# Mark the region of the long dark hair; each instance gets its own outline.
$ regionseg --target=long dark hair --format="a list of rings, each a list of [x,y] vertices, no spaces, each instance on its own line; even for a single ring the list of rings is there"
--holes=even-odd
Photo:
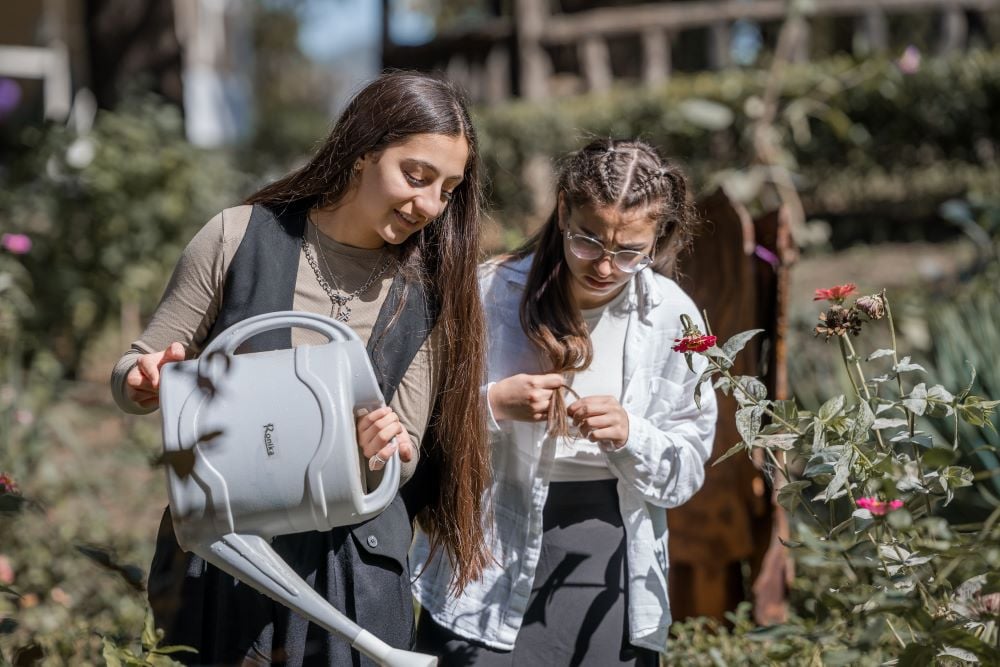
[[[651,269],[664,275],[674,276],[677,257],[688,243],[697,220],[686,177],[677,165],[662,158],[652,146],[640,140],[599,139],[592,142],[563,161],[559,170],[557,192],[568,212],[579,206],[613,207],[623,212],[646,207],[655,225],[654,260]],[[521,324],[527,336],[540,348],[551,364],[551,372],[564,373],[581,371],[591,364],[593,351],[588,329],[570,294],[569,273],[565,266],[563,235],[559,227],[559,203],[539,231],[513,254],[520,257],[535,253],[520,307]],[[551,434],[566,435],[565,399],[557,391],[550,405],[549,430]]]
[[[477,286],[476,265],[479,255],[479,225],[482,196],[477,138],[462,94],[449,83],[427,75],[398,71],[385,73],[363,88],[349,103],[326,139],[306,165],[252,195],[246,202],[272,208],[337,205],[355,182],[354,162],[368,153],[379,152],[419,134],[437,134],[467,139],[469,154],[461,184],[456,188],[444,214],[396,247],[401,269],[409,282],[420,281],[438,310],[439,339],[445,347],[434,414],[424,443],[436,443],[437,450],[422,455],[439,466],[438,477],[447,482],[429,491],[430,502],[418,519],[431,540],[432,552],[444,547],[453,563],[457,588],[478,577],[489,558],[482,531],[483,497],[491,478],[484,412],[479,390],[484,373],[484,320]]]

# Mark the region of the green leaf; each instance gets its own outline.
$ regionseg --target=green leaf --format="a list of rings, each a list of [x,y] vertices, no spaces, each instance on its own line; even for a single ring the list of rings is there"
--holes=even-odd
[[[17,591],[10,587],[4,584],[0,584],[0,593],[2,593],[14,596],[20,598],[21,596]]]
[[[753,329],[736,334],[723,344],[722,350],[729,359],[735,359],[737,355],[753,337],[765,330],[763,329]]]
[[[861,652],[855,649],[837,649],[829,651],[822,652],[822,664],[826,667],[840,667],[847,665],[855,664],[862,655]]]
[[[147,611],[141,638],[142,647],[148,651],[156,647],[162,638],[162,632],[157,632],[153,616],[151,612]]]
[[[894,372],[898,374],[915,371],[926,372],[926,371],[920,364],[910,363],[910,357],[906,355],[898,364],[893,367]]]
[[[966,364],[969,365],[971,373],[970,381],[964,390],[959,394],[958,399],[960,401],[964,400],[971,392],[973,387],[975,383],[977,373],[975,367],[970,363],[966,360]]]
[[[791,424],[796,424],[799,418],[799,412],[797,404],[794,400],[774,400],[771,404],[771,409],[778,417]]]
[[[959,454],[950,448],[937,447],[933,447],[922,453],[921,459],[924,465],[931,468],[940,468],[951,464],[958,458]]]
[[[119,654],[118,648],[105,636],[102,640],[103,645],[102,656],[104,659],[107,667],[122,667],[122,663]]]
[[[813,482],[806,480],[801,480],[785,484],[778,492],[777,501],[783,508],[789,512],[794,512],[800,502],[805,502],[802,495],[802,491],[810,486]]]
[[[873,412],[867,401],[859,401],[856,415],[850,429],[850,441],[856,443],[862,443],[867,442],[870,436],[870,429],[876,420]]]
[[[741,441],[733,446],[711,464],[715,466],[728,459],[740,452],[747,449],[747,445]]]
[[[845,398],[843,395],[839,395],[826,401],[820,409],[817,417],[825,424],[829,423],[830,421],[840,413],[844,406]]]
[[[904,406],[916,415],[921,416],[925,413],[927,406],[927,392],[925,383],[918,383],[912,390],[909,396],[901,401]]]
[[[745,443],[750,447],[760,432],[761,424],[761,417],[763,413],[763,408],[759,406],[749,406],[738,409],[735,415],[737,430]]]
[[[737,388],[733,389],[734,396],[742,407],[752,403],[751,398],[759,402],[766,400],[767,396],[767,390],[765,385],[759,380],[752,376],[739,376],[737,379]]]
[[[793,433],[774,433],[772,434],[760,434],[754,442],[754,446],[785,451],[791,451],[800,437]]]
[[[905,419],[893,418],[879,418],[874,421],[871,428],[874,430],[881,430],[889,428],[895,428],[907,426],[909,422]]]
[[[916,643],[911,643],[906,646],[898,660],[897,667],[926,667],[934,663],[934,659],[937,653],[934,647]]]
[[[845,447],[836,463],[834,465],[834,474],[833,478],[822,492],[815,497],[816,500],[824,500],[829,502],[837,497],[848,482],[849,477],[855,454],[853,448]]]

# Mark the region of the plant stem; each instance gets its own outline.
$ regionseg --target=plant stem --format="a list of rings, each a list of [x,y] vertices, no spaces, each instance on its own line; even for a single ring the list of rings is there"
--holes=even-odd
[[[888,617],[886,619],[887,624],[896,640],[899,642],[900,646],[905,648],[906,644],[901,638],[896,630],[892,624]]]
[[[842,353],[846,366],[848,363],[848,356],[844,354],[845,348],[849,354],[854,360],[858,376],[865,395],[864,399],[858,394],[859,400],[871,401],[871,396],[859,358],[849,338],[848,334],[844,334],[840,336]],[[880,448],[883,452],[887,449],[880,430],[876,430],[875,435]],[[850,370],[848,366],[848,372],[850,375]],[[857,387],[855,389],[857,393]]]
[[[776,414],[771,409],[764,405],[754,397],[746,392],[728,369],[724,368],[714,357],[709,357],[710,361],[726,378],[730,380],[734,389],[734,395],[737,390],[741,392],[754,406],[759,407],[776,422],[780,424],[790,431],[801,437],[803,432]]]
[[[859,388],[855,379],[848,359],[849,353],[845,346],[846,334],[837,337],[840,345],[841,352],[847,374],[855,393],[859,400],[863,400]]]
[[[897,385],[900,399],[904,397],[904,392],[902,382],[901,375],[895,370],[899,363],[896,333],[890,303],[884,289],[881,294],[886,310],[886,317],[890,334],[893,365],[893,369],[896,374]],[[908,425],[912,437],[913,427],[913,414],[906,410]]]

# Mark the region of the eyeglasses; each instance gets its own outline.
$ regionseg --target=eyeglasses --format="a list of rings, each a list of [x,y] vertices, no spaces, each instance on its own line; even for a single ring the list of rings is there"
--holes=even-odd
[[[653,261],[651,256],[645,253],[633,250],[621,250],[615,251],[609,250],[599,241],[586,235],[574,233],[567,229],[563,232],[569,244],[570,250],[577,258],[588,261],[593,261],[601,259],[606,255],[610,255],[614,266],[624,273],[636,273],[648,267]]]

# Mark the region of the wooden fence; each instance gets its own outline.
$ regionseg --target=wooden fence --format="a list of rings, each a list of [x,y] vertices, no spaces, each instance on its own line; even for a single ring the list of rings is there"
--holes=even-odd
[[[448,77],[464,86],[476,102],[498,101],[514,96],[540,100],[559,90],[561,78],[553,67],[553,53],[568,49],[576,55],[576,90],[604,91],[617,82],[609,43],[634,38],[640,46],[639,80],[654,85],[666,81],[672,73],[672,56],[683,33],[690,31],[705,31],[703,62],[709,70],[730,66],[730,32],[735,21],[752,21],[762,24],[783,20],[792,11],[799,11],[808,27],[810,21],[825,17],[852,18],[856,41],[870,52],[886,51],[890,43],[889,16],[931,14],[936,17],[937,49],[941,54],[966,48],[970,14],[1000,11],[1000,0],[812,0],[796,3],[785,0],[704,0],[599,8],[570,13],[548,13],[548,0],[513,0],[513,17],[493,17],[470,29],[442,34],[425,46],[401,46],[390,43],[388,25],[383,25],[383,59],[385,66],[444,71]],[[799,49],[799,59],[808,57],[808,29]],[[790,9],[801,4],[802,10]]]

